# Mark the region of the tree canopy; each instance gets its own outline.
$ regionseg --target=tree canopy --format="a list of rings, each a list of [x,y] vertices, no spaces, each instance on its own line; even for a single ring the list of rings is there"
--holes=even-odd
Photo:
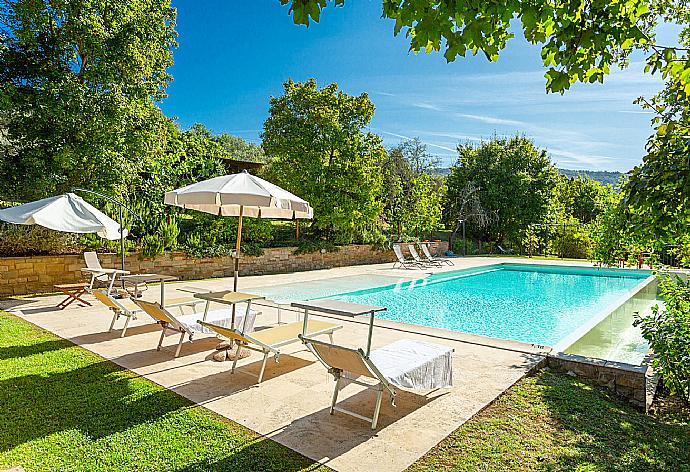
[[[547,213],[557,175],[546,152],[535,147],[532,141],[522,135],[509,138],[494,138],[476,145],[468,144],[458,146],[459,157],[456,165],[452,167],[447,183],[446,207],[451,210],[460,202],[464,201],[463,195],[469,182],[478,188],[477,193],[481,207],[493,218],[484,228],[474,228],[473,233],[484,239],[501,242],[505,239],[520,241],[524,236],[530,224],[542,222]],[[457,209],[453,213],[460,213]]]
[[[547,91],[563,93],[575,82],[602,82],[614,64],[625,65],[628,55],[636,48],[650,50],[649,61],[660,61],[660,68],[674,67],[662,47],[654,47],[654,29],[658,15],[668,9],[668,3],[648,0],[592,0],[584,1],[552,0],[545,2],[535,2],[527,0],[505,0],[489,2],[479,2],[451,0],[382,0],[382,16],[394,21],[394,34],[404,33],[409,40],[412,53],[442,51],[448,62],[468,53],[475,55],[481,52],[489,61],[496,61],[509,40],[514,37],[514,30],[518,28],[528,42],[540,46],[543,65],[547,70],[545,74]],[[309,26],[310,21],[318,22],[322,11],[329,3],[342,7],[346,0],[280,0],[282,5],[287,5],[295,23]]]
[[[377,221],[383,206],[379,198],[382,180],[378,165],[386,154],[380,137],[364,130],[374,115],[374,106],[366,94],[351,96],[339,90],[337,84],[331,84],[319,89],[314,79],[301,83],[287,81],[284,85],[284,95],[270,99],[269,117],[265,121],[262,135],[264,152],[272,159],[267,172],[274,182],[310,202],[314,209],[312,229],[341,243],[350,242]]]
[[[84,181],[84,175],[98,188],[114,188],[137,169],[131,156],[146,154],[157,145],[157,132],[164,120],[154,101],[162,98],[170,77],[166,70],[172,63],[172,49],[176,46],[175,11],[168,0],[136,0],[125,2],[104,2],[96,0],[82,0],[67,2],[38,2],[30,0],[4,1],[0,3],[0,118],[8,143],[0,149],[0,171],[4,193],[17,198],[34,198],[65,190]]]

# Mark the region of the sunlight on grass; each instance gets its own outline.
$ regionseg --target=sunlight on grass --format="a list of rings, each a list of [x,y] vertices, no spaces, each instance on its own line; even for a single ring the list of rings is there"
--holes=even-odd
[[[87,351],[11,315],[0,312],[0,405],[0,469],[20,464],[26,470],[81,470],[98,471],[129,470],[145,471],[242,470],[286,470],[295,471],[313,468],[313,463],[295,452],[210,412],[167,390]]]

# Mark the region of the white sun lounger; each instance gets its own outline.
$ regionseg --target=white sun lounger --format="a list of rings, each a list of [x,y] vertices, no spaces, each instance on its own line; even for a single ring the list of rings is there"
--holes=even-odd
[[[175,316],[157,303],[153,303],[136,299],[135,303],[161,326],[162,331],[157,350],[161,349],[164,338],[168,335],[181,334],[174,357],[178,358],[185,336],[187,336],[192,343],[193,334],[198,333],[212,334],[216,331],[208,328],[205,324],[198,320],[204,313],[195,313],[179,316]],[[235,319],[235,326],[241,326],[243,332],[252,332],[256,316],[260,313],[250,309],[247,313],[242,304],[238,304]],[[223,310],[215,310],[207,312],[205,316],[206,321],[214,323],[213,325],[230,328],[232,321],[230,310]]]
[[[442,257],[432,256],[429,250],[429,248],[427,244],[420,244],[420,246],[424,255],[429,262],[433,262],[433,261],[441,263],[444,263],[448,265],[454,265],[454,264],[450,259]]]
[[[397,259],[394,263],[393,269],[399,264],[401,268],[410,269],[420,269],[425,267],[425,265],[419,262],[415,261],[411,259],[406,259],[403,254],[400,245],[393,245],[393,249]]]
[[[438,261],[434,261],[432,260],[426,261],[422,260],[413,244],[409,244],[408,249],[414,261],[422,265],[431,266],[431,265],[435,266],[439,266],[442,264]]]
[[[334,377],[336,382],[333,394],[330,412],[339,411],[371,423],[371,428],[376,429],[384,390],[389,393],[392,405],[395,406],[395,387],[424,390],[452,387],[452,358],[453,348],[414,340],[400,340],[374,351],[367,357],[362,349],[353,349],[305,337],[299,336]],[[369,418],[336,405],[339,392],[343,386],[343,379],[376,391],[376,400],[373,416]],[[370,381],[359,380],[362,376]]]
[[[262,381],[268,357],[272,353],[275,361],[279,362],[280,350],[285,346],[300,342],[299,336],[304,332],[304,323],[300,321],[273,327],[249,333],[212,323],[199,320],[200,324],[222,336],[237,342],[237,354],[232,365],[231,373],[234,373],[241,348],[249,349],[263,354],[262,366],[257,376],[259,385]],[[327,322],[316,320],[307,320],[306,332],[309,336],[328,335],[332,343],[334,331],[342,328],[342,326]]]

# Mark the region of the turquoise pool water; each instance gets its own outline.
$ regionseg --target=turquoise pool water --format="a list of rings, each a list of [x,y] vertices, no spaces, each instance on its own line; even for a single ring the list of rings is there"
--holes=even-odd
[[[315,291],[311,298],[326,298],[387,307],[388,311],[377,314],[380,318],[426,326],[550,346],[554,346],[581,327],[631,295],[632,291],[649,275],[641,273],[543,266],[529,267],[522,265],[502,265],[489,269],[436,274],[422,280],[404,282],[344,293],[320,295]]]

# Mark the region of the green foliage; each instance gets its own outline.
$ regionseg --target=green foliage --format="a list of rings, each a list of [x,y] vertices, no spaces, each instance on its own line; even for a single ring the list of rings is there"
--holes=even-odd
[[[671,392],[690,403],[690,283],[682,280],[678,277],[661,276],[659,280],[660,293],[665,302],[665,308],[654,307],[652,315],[636,318],[635,325],[640,327],[644,336],[654,353],[653,362],[656,374],[660,377]]]
[[[311,203],[314,209],[314,218],[311,223],[311,231],[317,236],[325,236],[337,243],[350,243],[359,237],[363,229],[376,222],[382,210],[382,204],[379,200],[382,179],[377,167],[385,155],[380,136],[364,131],[374,115],[374,106],[366,94],[354,97],[338,90],[337,84],[331,84],[319,89],[314,79],[303,83],[285,82],[283,96],[271,98],[269,112],[262,135],[264,151],[272,160],[266,172],[270,180]]]
[[[136,171],[138,163],[155,154],[158,146],[157,128],[164,118],[153,102],[164,97],[164,90],[170,78],[166,70],[172,63],[172,50],[175,46],[175,11],[167,0],[137,0],[109,3],[93,0],[78,0],[70,2],[38,2],[31,0],[2,2],[3,37],[0,49],[0,112],[11,152],[0,152],[0,191],[19,200],[34,199],[69,190],[73,186],[86,185],[100,190],[118,191]]]
[[[0,256],[7,257],[15,257],[37,255],[62,254],[79,252],[79,235],[51,230],[38,225],[32,225],[28,226],[0,223]]]
[[[82,252],[84,250],[90,250],[115,253],[119,255],[121,252],[121,245],[120,240],[108,240],[100,237],[93,233],[87,234],[80,235],[79,239],[78,252]],[[129,253],[137,249],[136,242],[129,238],[124,239],[125,253]]]
[[[154,258],[159,255],[164,253],[165,249],[165,242],[163,238],[159,235],[155,234],[147,234],[142,238],[141,245],[141,252],[140,256],[144,258]]]
[[[495,138],[475,146],[469,144],[458,146],[459,157],[447,180],[447,192],[446,207],[457,216],[460,208],[466,200],[463,194],[476,194],[487,221],[483,227],[467,223],[468,233],[481,239],[501,242],[507,240],[514,242],[522,241],[531,223],[543,221],[547,213],[556,181],[556,172],[545,151],[537,149],[530,139],[520,136],[510,138]],[[475,190],[469,192],[466,187],[471,184]]]
[[[604,210],[613,193],[613,189],[585,176],[578,176],[574,178],[570,178],[558,175],[557,184],[555,188],[554,205],[562,209],[566,217],[572,217],[582,223],[589,223],[596,219]]]
[[[589,228],[585,226],[566,226],[564,227],[555,227],[555,233],[553,238],[549,240],[549,252],[557,255],[562,258],[590,259],[593,254],[593,246]]]
[[[380,166],[383,182],[384,215],[389,227],[389,231],[397,233],[399,238],[404,234],[413,234],[428,233],[441,228],[443,198],[446,190],[442,177],[430,175],[438,164],[438,160],[428,153],[426,145],[417,138],[403,142],[389,151],[385,159]]]
[[[180,231],[178,226],[176,220],[171,218],[169,221],[165,219],[160,222],[158,230],[158,234],[160,234],[165,250],[174,250],[177,248]]]
[[[337,246],[330,241],[317,240],[315,241],[301,241],[298,246],[293,253],[296,255],[314,253],[319,252],[323,253],[328,252],[336,252],[339,250]]]
[[[534,2],[526,0],[506,2],[481,2],[434,0],[427,1],[411,0],[383,0],[383,16],[395,21],[394,31],[396,35],[403,31],[410,42],[410,50],[417,53],[423,50],[428,53],[444,49],[444,57],[450,62],[469,53],[475,55],[480,52],[490,61],[497,61],[500,53],[514,36],[515,29],[519,29],[528,42],[541,47],[541,60],[546,69],[547,91],[564,93],[574,82],[602,82],[613,64],[624,64],[632,49],[645,47],[653,36],[652,28],[658,12],[650,10],[665,2],[653,2],[646,0],[611,0]],[[282,5],[289,4],[295,23],[308,25],[310,21],[319,21],[321,11],[327,4],[327,0],[280,0]],[[662,67],[670,64],[663,53],[650,55],[649,62]],[[334,4],[343,5],[345,0],[334,0]]]

